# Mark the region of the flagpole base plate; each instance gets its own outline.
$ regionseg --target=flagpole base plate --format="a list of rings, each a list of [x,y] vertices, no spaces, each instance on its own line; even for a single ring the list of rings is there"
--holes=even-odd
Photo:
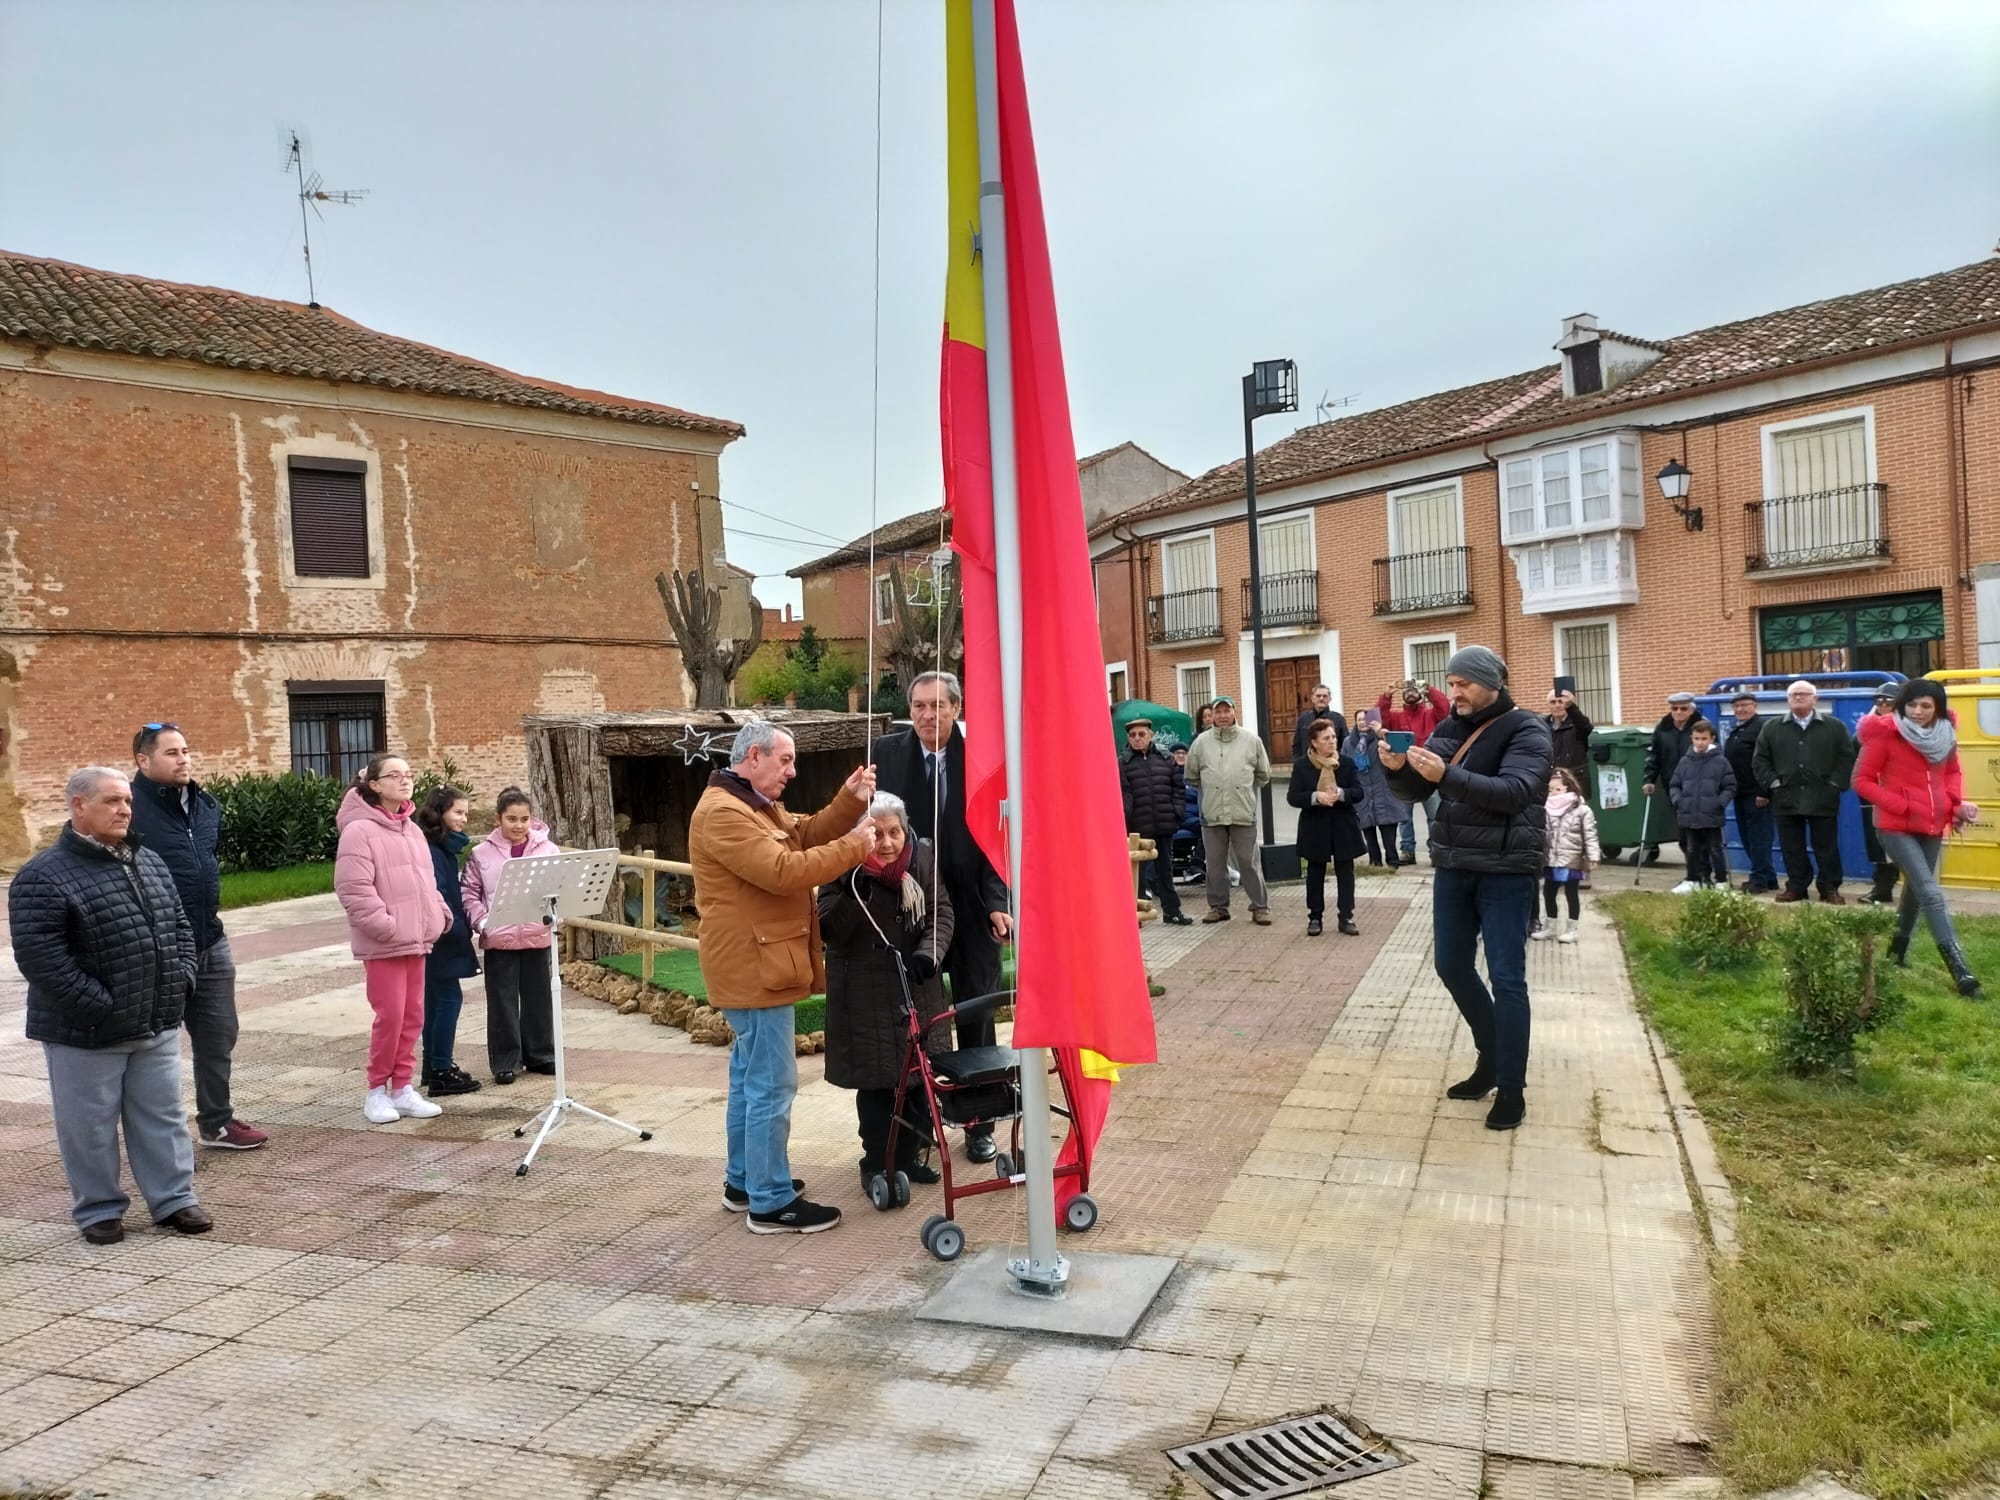
[[[1058,1255],[1051,1261],[1040,1261],[1027,1257],[1010,1260],[1007,1265],[1007,1273],[1013,1280],[1013,1290],[1019,1294],[1046,1300],[1061,1298],[1067,1294],[1071,1266],[1065,1257]]]
[[[1034,1332],[1126,1344],[1136,1332],[1179,1262],[1173,1258],[1102,1252],[1080,1252],[1064,1256],[1069,1275],[1060,1296],[1029,1293],[1013,1278],[1011,1262],[1021,1258],[1018,1249],[991,1247],[969,1254],[952,1271],[951,1278],[916,1313],[918,1320]]]

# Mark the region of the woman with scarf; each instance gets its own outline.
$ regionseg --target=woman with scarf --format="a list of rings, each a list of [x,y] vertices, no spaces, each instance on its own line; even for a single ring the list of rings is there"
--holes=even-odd
[[[955,918],[945,889],[936,876],[932,845],[912,837],[904,801],[890,794],[877,794],[867,813],[876,830],[876,851],[861,866],[820,888],[819,913],[826,967],[825,1077],[834,1086],[855,1090],[858,1129],[863,1149],[859,1174],[865,1191],[872,1176],[901,1169],[912,1183],[936,1183],[941,1174],[924,1160],[916,1130],[899,1129],[895,1163],[887,1160],[887,1143],[908,1032],[900,1012],[905,990],[897,971],[898,955],[918,1014],[928,1026],[947,1008],[938,966],[952,939]],[[933,1053],[952,1049],[951,1027],[936,1027],[927,1036]],[[905,1110],[906,1120],[923,1112]]]
[[[1863,717],[1858,726],[1860,753],[1852,777],[1853,790],[1874,808],[1875,827],[1882,847],[1906,879],[1889,954],[1899,966],[1907,966],[1907,952],[1919,913],[1923,914],[1961,996],[1983,998],[1983,991],[1956,938],[1938,875],[1945,836],[1978,818],[1978,806],[1964,800],[1962,771],[1956,745],[1955,724],[1943,685],[1924,678],[1905,683],[1895,698],[1893,714]]]
[[[1384,743],[1380,710],[1368,707],[1356,715],[1356,727],[1341,745],[1342,753],[1351,760],[1359,776],[1362,792],[1355,809],[1371,868],[1386,865],[1392,873],[1398,868],[1397,835],[1403,805],[1391,794],[1379,753]]]
[[[1340,753],[1336,728],[1331,720],[1318,720],[1312,728],[1305,756],[1294,762],[1287,799],[1299,812],[1296,837],[1297,851],[1307,866],[1308,937],[1322,934],[1326,867],[1330,861],[1335,867],[1338,927],[1344,935],[1360,935],[1353,919],[1355,895],[1354,863],[1366,850],[1355,805],[1363,798],[1361,777],[1353,761]]]

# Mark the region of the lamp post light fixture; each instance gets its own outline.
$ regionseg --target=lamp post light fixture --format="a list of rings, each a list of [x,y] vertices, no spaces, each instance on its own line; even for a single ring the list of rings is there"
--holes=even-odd
[[[1296,363],[1290,359],[1258,361],[1242,381],[1251,624],[1253,649],[1252,680],[1257,712],[1256,732],[1267,748],[1272,744],[1270,711],[1265,673],[1261,555],[1256,499],[1253,424],[1256,417],[1298,410]],[[1265,875],[1295,876],[1297,869],[1296,846],[1276,847],[1272,790],[1269,782],[1260,790],[1263,836],[1260,858]]]
[[[1689,507],[1687,500],[1692,476],[1690,471],[1676,459],[1668,462],[1657,474],[1656,479],[1662,494],[1670,503],[1675,513],[1683,518],[1685,531],[1699,532],[1704,529],[1703,509],[1698,506]]]

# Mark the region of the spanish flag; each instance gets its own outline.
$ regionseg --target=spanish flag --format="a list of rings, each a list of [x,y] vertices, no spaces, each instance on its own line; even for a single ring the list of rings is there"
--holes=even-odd
[[[973,838],[1017,891],[1021,925],[1013,1044],[1054,1049],[1077,1126],[1063,1155],[1087,1154],[1103,1122],[1116,1066],[1156,1061],[1153,1017],[1139,945],[1116,755],[1098,646],[1099,633],[1047,243],[1013,0],[994,0],[1001,174],[1004,187],[1006,266],[989,266],[978,252],[981,204],[971,0],[947,0],[950,249],[941,372],[945,489],[961,576],[965,641],[967,815]],[[1016,785],[1010,787],[1003,740],[985,323],[983,276],[1007,276],[1023,613],[1024,732]],[[999,804],[1016,796],[1023,820],[1022,870],[1010,872]]]

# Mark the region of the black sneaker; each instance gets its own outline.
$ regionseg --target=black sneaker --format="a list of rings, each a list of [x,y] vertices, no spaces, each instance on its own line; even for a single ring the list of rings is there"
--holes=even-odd
[[[770,1213],[749,1213],[747,1220],[748,1228],[753,1234],[816,1233],[838,1227],[842,1215],[837,1208],[813,1203],[799,1195],[783,1208]]]
[[[725,1182],[723,1193],[723,1205],[726,1210],[734,1212],[747,1212],[749,1208],[749,1199],[746,1191],[732,1187]],[[793,1178],[791,1183],[795,1193],[802,1191],[805,1185],[804,1180]]]
[[[450,1096],[467,1094],[478,1091],[481,1086],[479,1082],[458,1068],[454,1067],[442,1071],[426,1072],[423,1079],[424,1092],[433,1096]]]

